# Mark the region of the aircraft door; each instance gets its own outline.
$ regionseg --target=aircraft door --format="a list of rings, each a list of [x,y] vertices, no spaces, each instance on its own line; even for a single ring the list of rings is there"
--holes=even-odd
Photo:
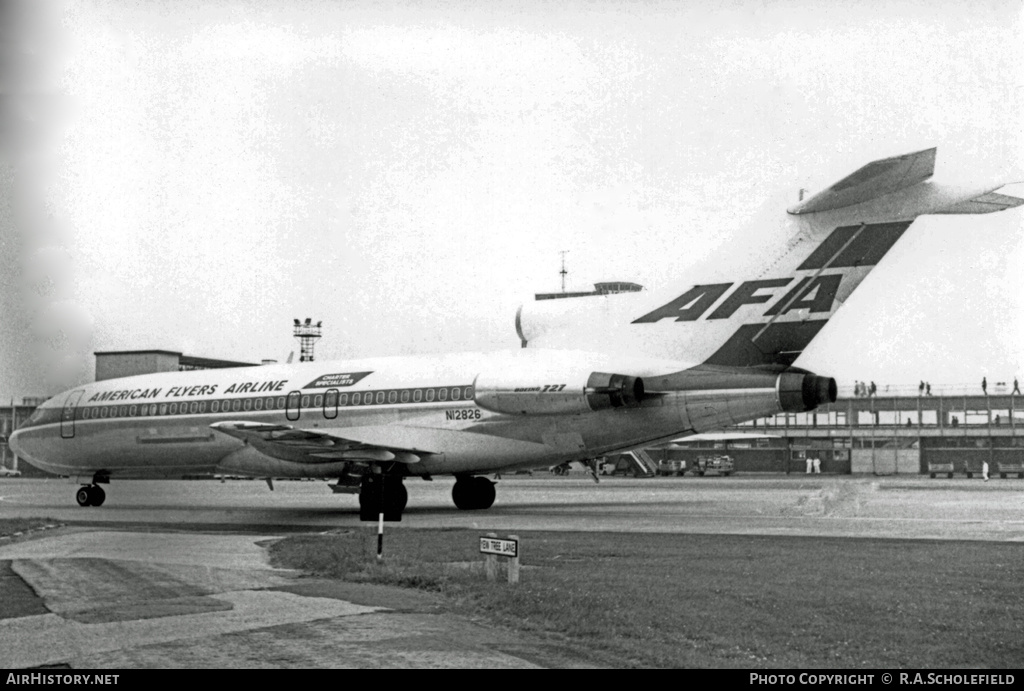
[[[336,419],[338,412],[339,390],[331,388],[325,394],[323,408],[323,412],[325,419]]]
[[[71,392],[66,400],[61,415],[61,434],[62,438],[69,439],[74,437],[75,431],[75,421],[77,405],[84,393],[84,389]]]
[[[299,419],[301,412],[301,391],[293,391],[288,393],[286,400],[286,418],[290,421],[295,421]]]

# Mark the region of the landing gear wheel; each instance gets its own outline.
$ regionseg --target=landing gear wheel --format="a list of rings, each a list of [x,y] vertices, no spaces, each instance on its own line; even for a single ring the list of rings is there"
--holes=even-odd
[[[372,475],[368,475],[363,478],[359,494],[359,503],[361,520],[368,521],[377,521],[382,508],[386,521],[400,521],[408,499],[408,494],[401,477],[388,477],[382,478]],[[381,504],[381,495],[383,489],[383,508]]]
[[[361,514],[375,514],[379,513],[379,501],[374,497],[368,496],[366,492],[361,492],[359,495],[359,505]]]
[[[495,500],[496,492],[493,482],[482,476],[458,478],[452,490],[452,497],[456,507],[462,510],[477,510],[490,508]]]
[[[452,499],[458,509],[465,510],[472,509],[472,493],[471,480],[467,480],[457,479],[452,490]]]
[[[496,491],[494,483],[486,478],[481,476],[473,477],[474,483],[474,489],[476,496],[476,509],[489,509],[493,504],[496,497]]]
[[[76,501],[81,506],[101,506],[105,500],[105,492],[97,485],[81,486],[76,493]]]
[[[394,503],[399,513],[403,512],[407,505],[408,497],[408,493],[402,482],[397,482],[393,493],[394,497]]]

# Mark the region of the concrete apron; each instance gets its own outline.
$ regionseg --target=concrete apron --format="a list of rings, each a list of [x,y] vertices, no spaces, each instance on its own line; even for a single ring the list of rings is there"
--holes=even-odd
[[[0,547],[0,560],[9,560],[13,571],[39,595],[49,613],[24,616],[16,613],[0,620],[0,668],[27,668],[49,665],[92,668],[111,667],[405,667],[533,667],[532,662],[501,652],[485,634],[476,640],[452,635],[435,615],[395,612],[385,607],[357,604],[333,597],[305,596],[281,589],[296,586],[298,573],[272,568],[260,543],[275,537],[267,536],[77,530],[68,531]]]

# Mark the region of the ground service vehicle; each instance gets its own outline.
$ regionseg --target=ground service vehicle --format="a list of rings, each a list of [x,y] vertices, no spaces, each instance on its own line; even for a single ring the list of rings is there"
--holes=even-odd
[[[726,455],[702,455],[696,460],[694,471],[697,475],[702,476],[706,474],[716,474],[724,476],[730,476],[734,471],[734,462],[732,458]]]
[[[658,474],[664,476],[681,476],[685,475],[687,468],[687,464],[685,460],[667,459],[660,462],[658,466]]]

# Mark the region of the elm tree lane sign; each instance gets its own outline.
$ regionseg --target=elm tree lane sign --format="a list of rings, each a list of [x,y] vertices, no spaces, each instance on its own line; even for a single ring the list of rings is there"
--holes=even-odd
[[[480,537],[480,552],[484,554],[494,554],[494,555],[514,558],[518,556],[518,540],[514,539],[504,539],[492,537]]]

